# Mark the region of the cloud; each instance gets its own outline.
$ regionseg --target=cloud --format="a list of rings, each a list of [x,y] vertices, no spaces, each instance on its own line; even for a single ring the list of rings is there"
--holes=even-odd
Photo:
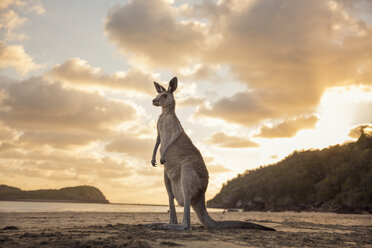
[[[8,7],[14,0],[4,0],[0,2],[0,9],[4,9]]]
[[[0,121],[0,144],[2,144],[4,142],[12,140],[16,135],[16,131],[6,126]]]
[[[195,107],[200,105],[204,103],[205,101],[205,97],[186,97],[188,98],[183,98],[179,100],[177,100],[177,106],[184,107],[193,106]]]
[[[45,11],[40,1],[36,0],[21,1],[19,0],[2,0],[0,4],[0,68],[14,68],[19,73],[23,75],[33,70],[39,69],[43,66],[34,62],[33,57],[26,53],[22,45],[9,45],[3,42],[5,41],[20,40],[26,39],[27,37],[24,33],[16,32],[16,29],[23,25],[27,20],[27,18],[20,16],[25,12],[35,12],[41,15]]]
[[[105,147],[106,151],[111,152],[115,152],[127,154],[129,156],[138,158],[143,160],[150,161],[155,143],[155,138],[154,140],[147,138],[139,138],[138,135],[123,134],[119,136],[110,143]]]
[[[214,165],[208,165],[207,168],[210,174],[215,174],[213,173],[217,174],[221,173],[232,172],[229,168],[223,166],[223,165],[216,164]]]
[[[199,108],[195,114],[198,117],[206,117],[222,119],[228,122],[235,123],[245,126],[251,126],[267,119],[275,119],[296,116],[305,113],[310,113],[315,111],[316,104],[312,102],[316,99],[307,99],[294,92],[274,92],[259,90],[247,90],[249,91],[239,92],[230,97],[225,97],[218,100],[209,106],[203,105]],[[297,102],[304,102],[309,101],[306,108]]]
[[[209,117],[223,119],[228,122],[237,123],[248,126],[254,124],[258,121],[267,118],[268,116],[275,117],[279,116],[279,113],[270,109],[263,105],[259,104],[259,98],[254,94],[250,92],[240,92],[235,94],[231,97],[223,98],[212,104],[212,106],[201,106],[197,111],[195,115],[198,117]]]
[[[212,174],[216,174],[228,172],[232,172],[232,170],[220,164],[216,161],[215,157],[211,156],[203,156],[203,159],[207,167],[209,173]]]
[[[67,149],[72,148],[75,146],[82,146],[87,145],[92,142],[98,140],[106,138],[104,135],[95,133],[68,132],[61,131],[59,132],[37,131],[25,131],[19,138],[19,142],[24,145],[33,147],[39,145],[39,146],[44,145],[48,145],[55,148],[62,149]]]
[[[99,181],[110,179],[123,178],[127,178],[133,175],[134,171],[126,162],[121,161],[117,161],[108,157],[96,158],[92,158],[80,156],[73,156],[69,153],[64,153],[64,158],[60,158],[61,154],[54,154],[40,155],[30,153],[20,157],[7,158],[2,156],[2,160],[0,163],[0,171],[10,177],[25,177],[30,179],[33,178],[37,178],[44,181],[48,180],[64,182],[74,181],[76,183]]]
[[[6,9],[9,8],[16,8],[16,9],[28,12],[35,12],[39,14],[43,14],[45,11],[40,0],[2,0],[0,3],[0,10]]]
[[[149,176],[141,166],[137,167],[133,165],[134,158],[144,159],[151,155],[153,142],[151,142],[151,151],[139,151],[146,148],[144,140],[151,140],[141,137],[149,135],[148,130],[141,130],[154,124],[148,123],[138,128],[139,121],[143,121],[133,106],[124,102],[115,101],[97,93],[81,91],[71,87],[67,88],[56,80],[51,81],[41,77],[36,77],[21,81],[1,77],[0,83],[0,180],[11,185],[39,185],[39,187],[52,187],[85,184],[94,185],[111,194],[107,195],[125,200],[116,188],[128,189],[128,185],[135,183],[138,175]],[[132,132],[130,143],[121,151],[129,156],[128,157],[116,154],[108,154],[104,149],[107,144],[111,142],[113,148],[121,134],[126,135],[126,132]],[[4,174],[8,178],[1,178]],[[119,126],[123,133],[118,131]],[[137,186],[132,188],[142,188]]]
[[[39,0],[30,0],[26,1],[14,0],[2,0],[0,4],[0,39],[8,41],[11,40],[21,40],[27,38],[26,34],[15,32],[16,29],[26,22],[27,22],[27,18],[20,16],[20,13],[24,13],[35,12],[38,14],[44,14],[45,10]]]
[[[318,119],[318,118],[314,116],[309,116],[311,117],[301,117],[296,119],[283,121],[271,127],[267,126],[265,126],[261,127],[260,132],[260,133],[256,135],[256,137],[271,138],[286,138],[295,136],[299,130],[304,129],[308,129],[315,128],[315,124],[317,123]]]
[[[242,138],[242,137],[228,135],[223,132],[215,132],[217,133],[213,133],[206,141],[207,143],[216,145],[221,147],[230,148],[244,148],[255,147],[259,147],[258,143],[253,142],[246,138]]]
[[[14,32],[14,28],[15,29],[20,26],[28,20],[25,18],[20,17],[17,13],[12,10],[5,11],[1,10],[0,11],[0,29],[5,40],[21,40],[27,37],[23,34],[18,34]]]
[[[135,59],[157,66],[175,67],[184,65],[200,56],[200,50],[204,49],[204,35],[202,25],[189,21],[180,21],[177,16],[177,8],[171,6],[164,0],[155,0],[151,1],[143,0],[133,0],[121,6],[117,6],[110,11],[105,21],[105,31],[110,40],[115,43],[124,54],[135,54]]]
[[[132,199],[132,202],[143,202],[143,195],[162,195],[158,192],[154,192],[154,176],[158,176],[162,178],[163,170],[160,168],[152,168],[150,163],[146,165],[149,167],[148,173],[144,172],[145,165],[134,165],[121,158],[114,156],[105,156],[96,152],[78,152],[67,150],[44,149],[43,147],[37,147],[34,149],[27,149],[23,150],[21,146],[13,146],[9,145],[7,149],[2,150],[0,144],[0,180],[6,184],[30,189],[41,188],[51,188],[71,186],[86,184],[99,187],[110,201],[121,202],[128,202],[128,199]],[[164,192],[164,186],[162,186],[160,192]]]
[[[266,89],[267,87],[278,86],[284,87],[289,85],[303,89],[318,86],[322,88],[323,84],[337,83],[340,79],[344,80],[346,76],[355,75],[358,64],[366,62],[369,58],[362,53],[369,45],[371,30],[362,23],[360,25],[341,8],[332,7],[328,1],[318,1],[310,2],[301,0],[295,2],[284,0],[272,2],[271,0],[258,1],[244,9],[239,11],[232,11],[225,18],[226,22],[220,29],[223,38],[217,47],[207,55],[217,61],[229,63],[232,67],[233,72],[237,73],[238,77],[252,87]],[[348,55],[352,54],[352,60],[345,63],[339,63],[333,60]],[[356,47],[354,42],[359,43],[363,47]],[[327,78],[328,83],[322,81]],[[327,70],[323,67],[327,65]]]
[[[66,147],[70,145],[82,145],[98,139],[108,138],[115,130],[116,126],[125,122],[134,121],[137,117],[137,112],[131,105],[120,102],[109,100],[99,94],[82,92],[77,90],[63,88],[59,83],[52,83],[40,77],[36,77],[24,81],[8,83],[6,82],[0,82],[0,90],[3,94],[0,107],[0,119],[5,125],[22,133],[20,137],[20,141],[26,144],[31,144],[35,145],[46,144],[56,147]]]
[[[221,71],[221,66],[216,66],[205,64],[199,64],[190,69],[188,68],[185,70],[180,70],[179,74],[180,74],[183,80],[194,81],[201,81],[205,80],[214,82],[215,83],[220,83],[228,80],[227,78],[220,75],[219,74],[220,69]]]
[[[210,63],[220,63],[229,65],[232,72],[240,82],[247,84],[248,90],[237,94],[229,98],[224,98],[211,105],[209,109],[201,108],[198,114],[223,119],[227,121],[249,126],[260,122],[266,119],[287,118],[292,118],[300,115],[312,113],[317,105],[325,89],[337,85],[365,83],[372,84],[371,80],[366,76],[371,70],[372,46],[372,29],[371,25],[356,17],[351,16],[337,1],[290,1],[286,0],[274,1],[263,0],[253,2],[244,8],[234,9],[224,4],[229,10],[222,13],[212,25],[214,30],[220,34],[220,40],[217,45],[204,54],[204,60]]]
[[[8,180],[11,185],[17,180],[27,178],[26,182],[37,180],[36,184],[44,183],[49,181],[53,184],[57,183],[62,186],[73,184],[98,184],[110,185],[116,179],[128,178],[134,175],[134,168],[128,164],[125,160],[101,155],[94,152],[89,152],[79,153],[70,150],[50,149],[46,149],[42,146],[26,147],[21,143],[17,142],[2,144],[0,147],[0,174],[7,175],[7,178],[1,178],[5,182],[10,177],[14,181]]]
[[[314,113],[325,90],[330,87],[359,84],[371,84],[372,59],[372,25],[361,13],[360,7],[351,1],[315,1],[299,0],[294,2],[290,0],[268,1],[206,1],[192,5],[187,4],[177,7],[160,0],[155,1],[133,0],[127,4],[113,8],[107,16],[105,23],[105,29],[110,39],[125,53],[136,54],[144,64],[173,68],[177,66],[194,68],[193,73],[183,73],[187,78],[195,80],[211,79],[216,77],[212,69],[222,66],[230,69],[229,74],[234,75],[235,80],[246,85],[247,89],[228,98],[223,98],[213,103],[208,107],[202,105],[196,115],[200,117],[211,117],[246,126],[256,125],[266,120],[289,119]],[[367,10],[372,5],[366,1],[362,1]]]
[[[163,178],[164,172],[163,168],[155,168],[151,165],[150,160],[148,163],[141,165],[136,168],[136,173],[141,176],[156,177],[161,178],[161,180],[157,182],[160,184],[155,186],[157,186],[164,187],[164,183]],[[160,167],[158,162],[158,164],[157,167]]]
[[[71,58],[66,60],[63,64],[54,66],[49,72],[47,76],[73,85],[100,86],[113,89],[128,90],[134,91],[149,95],[153,95],[152,83],[155,77],[149,73],[133,68],[125,72],[118,72],[113,75],[106,75],[101,68],[93,67],[86,61],[78,58]]]
[[[24,74],[25,74],[33,70],[35,70],[41,68],[42,66],[37,64],[34,62],[32,57],[25,52],[23,47],[18,45],[7,45],[4,43],[0,41],[0,68],[15,68],[19,73]]]

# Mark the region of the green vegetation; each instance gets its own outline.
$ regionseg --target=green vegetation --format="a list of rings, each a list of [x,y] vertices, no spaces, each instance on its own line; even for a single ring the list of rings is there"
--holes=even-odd
[[[346,213],[372,212],[372,135],[362,131],[358,141],[341,145],[337,145],[320,150],[312,150],[295,152],[276,164],[263,167],[253,170],[249,170],[226,183],[221,190],[212,200],[208,201],[208,207],[232,208],[237,207],[242,207],[247,211],[255,210],[264,211],[283,211],[287,210],[304,211],[328,211]]]
[[[96,203],[109,203],[108,201],[99,189],[91,186],[86,186],[68,187],[57,190],[51,189],[44,190],[40,190],[24,191],[18,188],[12,187],[5,185],[0,185],[0,201],[42,201],[73,202]]]

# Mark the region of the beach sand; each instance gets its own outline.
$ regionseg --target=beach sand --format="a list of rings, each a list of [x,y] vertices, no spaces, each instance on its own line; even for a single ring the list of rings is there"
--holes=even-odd
[[[0,212],[0,247],[79,247],[83,248],[104,247],[210,247],[218,248],[223,247],[367,247],[372,248],[372,215],[343,215],[327,213],[304,213],[284,212],[280,213],[248,212],[210,213],[215,220],[244,220],[274,228],[277,232],[272,232],[252,230],[208,230],[200,225],[195,215],[192,212],[192,231],[155,230],[145,224],[156,222],[168,222],[168,213],[102,213],[80,212],[32,213],[10,213]],[[182,220],[182,212],[179,216],[179,221]]]

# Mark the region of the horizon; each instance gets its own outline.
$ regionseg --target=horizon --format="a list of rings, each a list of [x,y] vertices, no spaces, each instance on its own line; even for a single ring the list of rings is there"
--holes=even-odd
[[[157,156],[158,167],[153,168],[150,162],[156,137],[156,122],[161,110],[153,106],[151,101],[156,95],[153,80],[166,87],[173,76],[178,76],[179,84],[175,94],[177,115],[185,131],[202,154],[210,175],[206,198],[210,199],[218,193],[225,182],[248,170],[277,163],[296,151],[323,148],[354,141],[358,138],[355,133],[363,125],[372,126],[372,2],[367,0],[288,1],[222,0],[189,1],[185,0],[120,0],[64,2],[39,0],[23,1],[8,0],[0,4],[0,183],[27,190],[48,189],[86,185],[98,187],[109,201],[124,204],[167,204],[168,198],[163,181],[163,169]]]

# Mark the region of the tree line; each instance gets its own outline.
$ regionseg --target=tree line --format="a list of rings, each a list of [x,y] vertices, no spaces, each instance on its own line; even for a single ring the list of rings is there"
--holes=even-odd
[[[238,207],[243,208],[247,211],[253,210],[268,211],[283,211],[287,210],[304,211],[328,211],[346,213],[372,212],[372,135],[362,129],[359,139],[355,142],[333,146],[320,150],[296,151],[278,163],[253,170],[249,170],[224,184],[220,192],[207,203],[208,207],[233,208]]]

